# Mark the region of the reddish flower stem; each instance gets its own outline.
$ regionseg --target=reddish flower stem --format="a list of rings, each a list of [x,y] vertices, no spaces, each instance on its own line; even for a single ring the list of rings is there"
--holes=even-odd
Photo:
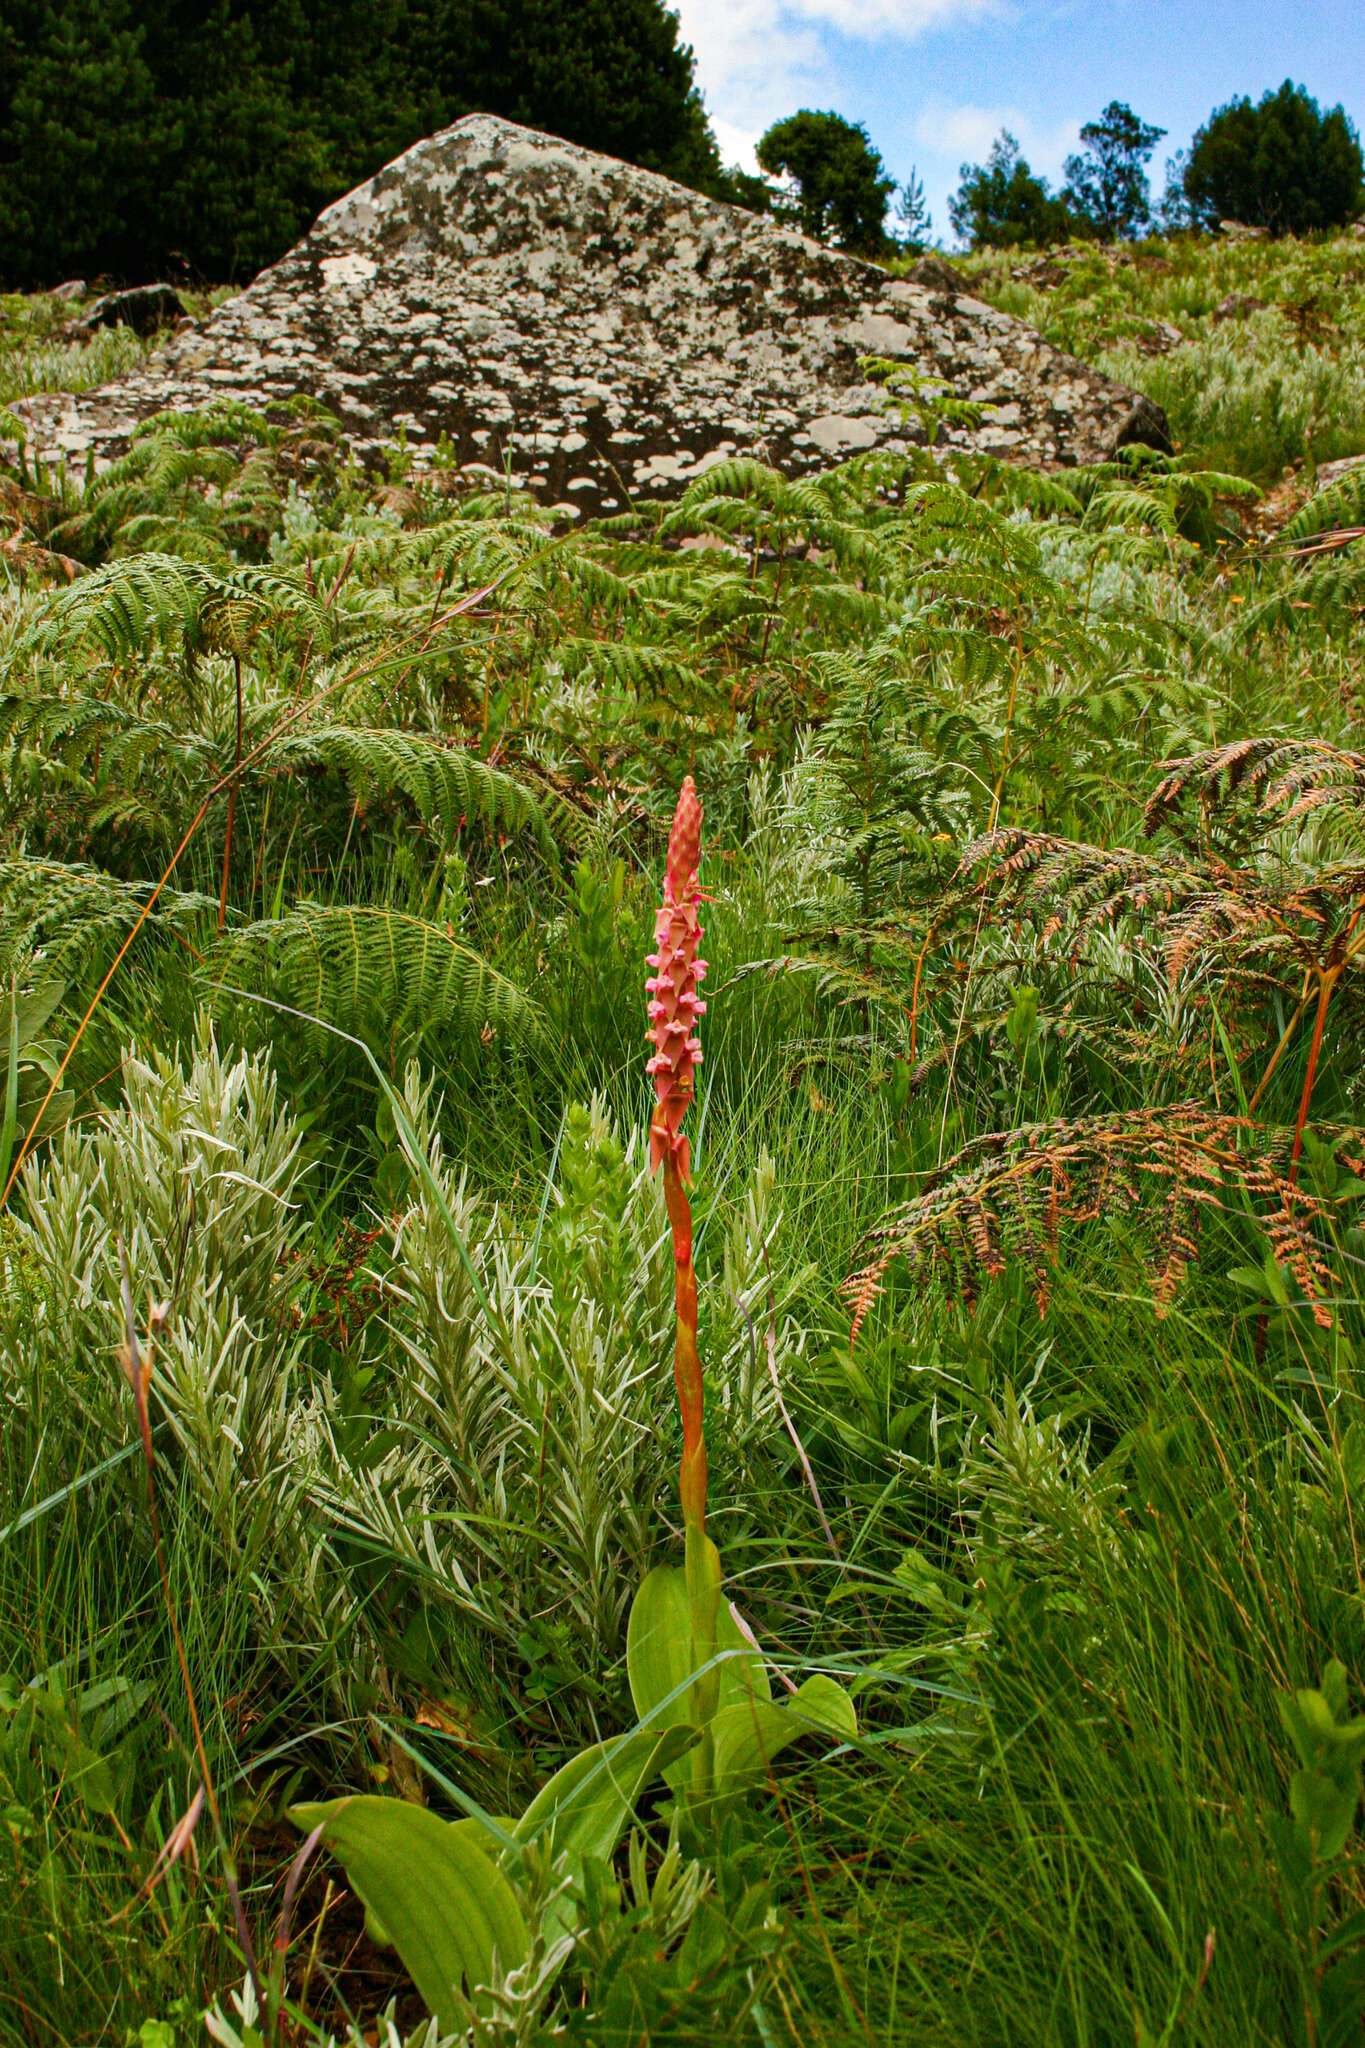
[[[657,917],[647,987],[653,1056],[647,1065],[657,1096],[649,1131],[652,1166],[663,1168],[665,1200],[674,1242],[676,1315],[674,1369],[684,1439],[679,1481],[685,1540],[685,1574],[691,1622],[693,1682],[691,1716],[703,1733],[696,1769],[701,1783],[710,1782],[712,1749],[710,1726],[719,1698],[719,1672],[714,1668],[722,1578],[719,1554],[705,1532],[707,1465],[704,1431],[704,1387],[698,1344],[698,1306],[689,1197],[690,1155],[682,1125],[693,1098],[695,1070],[702,1053],[695,1029],[705,1008],[697,992],[706,967],[698,952],[701,939],[699,870],[702,811],[691,777],[684,780],[669,842],[663,901]]]
[[[664,1190],[674,1241],[676,1317],[674,1372],[683,1429],[683,1446],[679,1483],[685,1526],[704,1535],[707,1482],[707,1460],[704,1433],[704,1393],[697,1334],[697,1287],[692,1251],[692,1225],[689,1199],[672,1150],[664,1155]]]

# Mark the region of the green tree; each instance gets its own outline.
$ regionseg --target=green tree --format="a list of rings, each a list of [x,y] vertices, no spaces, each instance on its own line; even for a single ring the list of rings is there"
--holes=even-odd
[[[1358,134],[1340,105],[1324,114],[1307,91],[1288,80],[1275,92],[1267,92],[1256,106],[1245,96],[1217,109],[1195,136],[1181,179],[1193,224],[1211,230],[1228,217],[1279,234],[1301,234],[1346,224],[1365,204],[1365,169]]]
[[[710,190],[722,188],[723,172],[695,83],[692,53],[663,0],[222,0],[0,0],[0,279],[12,286],[51,284],[76,270],[136,281],[177,263],[217,280],[249,274],[282,253],[325,205],[419,139],[471,110],[494,112]]]
[[[131,260],[156,198],[156,169],[177,141],[177,122],[159,100],[156,78],[145,48],[146,34],[131,0],[4,0],[0,7],[0,278],[11,285],[58,281],[75,269],[115,267],[120,257]]]
[[[802,110],[771,127],[756,146],[760,166],[772,176],[788,175],[796,184],[796,211],[803,231],[818,241],[835,242],[844,249],[871,256],[881,255],[886,245],[885,220],[889,197],[896,187],[862,125],[850,123],[835,113]]]
[[[1034,176],[1016,138],[1004,129],[991,148],[985,165],[961,165],[959,191],[949,200],[949,214],[955,234],[973,246],[1041,245],[1066,239],[1076,225],[1065,198],[1052,195],[1045,179]]]
[[[900,188],[895,211],[894,238],[905,253],[919,255],[928,245],[932,235],[932,220],[926,200],[922,181],[912,166],[910,176]]]
[[[1157,143],[1167,132],[1143,121],[1125,104],[1111,100],[1097,121],[1085,124],[1079,133],[1084,150],[1068,157],[1064,166],[1068,182],[1065,197],[1075,213],[1087,220],[1106,241],[1136,238],[1148,228],[1152,212],[1146,166]]]

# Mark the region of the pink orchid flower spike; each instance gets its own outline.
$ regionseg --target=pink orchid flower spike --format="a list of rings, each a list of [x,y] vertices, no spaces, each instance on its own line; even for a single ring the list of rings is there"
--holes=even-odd
[[[663,901],[655,923],[655,951],[647,960],[654,972],[646,984],[653,1056],[646,1067],[655,1084],[656,1102],[650,1126],[651,1165],[664,1168],[665,1196],[674,1238],[676,1303],[675,1376],[684,1434],[680,1486],[685,1526],[699,1537],[703,1533],[706,1495],[706,1456],[703,1429],[703,1382],[697,1344],[697,1290],[693,1263],[691,1214],[686,1189],[690,1176],[689,1142],[681,1127],[694,1093],[694,1075],[702,1056],[696,1026],[705,1009],[697,991],[707,968],[698,951],[704,932],[699,920],[702,807],[690,775],[683,784],[669,841]]]

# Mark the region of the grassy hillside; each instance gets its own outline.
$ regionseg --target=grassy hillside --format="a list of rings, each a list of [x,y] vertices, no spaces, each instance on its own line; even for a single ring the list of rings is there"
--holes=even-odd
[[[1213,468],[1236,471],[1268,486],[1290,465],[1309,467],[1365,451],[1365,239],[1351,236],[1328,242],[1148,242],[1124,252],[1082,247],[1021,259],[989,252],[966,261],[977,290],[1001,308],[1033,323],[1053,341],[1142,390],[1165,407],[1177,440]]]
[[[495,1893],[514,1902],[452,2038],[489,2043],[1312,2044],[1354,2040],[1360,2028],[1362,1621],[1365,761],[1360,735],[1363,487],[1350,475],[1314,493],[1313,464],[1365,450],[1358,244],[1156,251],[976,285],[1163,401],[1183,447],[1041,483],[987,463],[863,458],[800,485],[746,462],[712,470],[676,506],[554,534],[531,502],[451,473],[361,475],[322,414],[167,419],[88,487],[19,464],[0,478],[0,1400],[0,2040],[172,2047],[217,2042],[435,2041],[405,1967],[415,1938],[332,1834],[299,1871],[299,1803],[376,1794],[460,1823],[430,1944],[465,1939]],[[853,1695],[857,1735],[812,1726],[725,1806],[669,1793],[653,1733],[599,1761],[572,1835],[512,1831],[540,1786],[583,1749],[634,1727],[627,1617],[644,1572],[682,1559],[670,1226],[649,1158],[644,986],[674,801],[690,772],[703,801],[704,1061],[688,1122],[714,1541],[780,1702],[814,1678]],[[7,392],[18,392],[49,311],[8,302]],[[437,1867],[425,1848],[386,1880],[414,1898]],[[1295,518],[1256,507],[1296,462]],[[1232,289],[1267,299],[1241,323],[1211,317]],[[1151,320],[1188,337],[1162,357],[1137,352]],[[730,1670],[757,1668],[723,1620]]]

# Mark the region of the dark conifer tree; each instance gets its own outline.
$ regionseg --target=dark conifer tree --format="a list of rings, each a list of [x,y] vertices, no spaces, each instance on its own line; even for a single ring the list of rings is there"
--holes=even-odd
[[[1340,105],[1324,114],[1307,91],[1288,80],[1275,92],[1267,92],[1256,106],[1245,96],[1217,109],[1196,135],[1183,168],[1182,185],[1193,225],[1213,229],[1225,217],[1277,233],[1301,234],[1341,226],[1354,217],[1365,201],[1361,145],[1354,128]]]
[[[1150,226],[1150,193],[1146,167],[1155,146],[1167,132],[1145,122],[1122,102],[1109,102],[1099,119],[1080,128],[1082,151],[1067,158],[1064,168],[1069,182],[1064,196],[1074,211],[1108,242],[1134,238]]]
[[[1045,179],[1034,175],[1014,136],[1004,129],[993,144],[984,165],[961,164],[959,189],[949,202],[949,214],[955,234],[975,247],[988,246],[1042,245],[1065,240],[1077,224],[1064,197],[1053,196]]]
[[[246,277],[285,251],[325,205],[425,135],[472,110],[494,112],[711,190],[725,190],[721,166],[694,79],[692,57],[664,0],[0,0],[0,281],[13,288],[49,284],[76,272],[137,282],[177,266],[213,280]]]

